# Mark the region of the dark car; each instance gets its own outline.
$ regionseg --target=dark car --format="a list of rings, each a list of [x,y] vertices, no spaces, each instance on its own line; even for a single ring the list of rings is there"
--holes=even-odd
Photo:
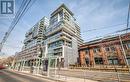
[[[5,69],[5,66],[0,65],[0,70],[3,69]]]

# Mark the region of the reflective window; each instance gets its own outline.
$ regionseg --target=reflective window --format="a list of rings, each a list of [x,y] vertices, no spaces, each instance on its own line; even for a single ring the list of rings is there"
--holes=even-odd
[[[106,51],[110,51],[110,48],[108,47],[105,48]]]
[[[58,15],[57,15],[53,17],[52,17],[50,21],[51,25],[52,25],[58,22]]]
[[[70,21],[70,18],[68,13],[66,11],[64,14],[64,19]]]
[[[115,51],[115,47],[111,47],[111,51]]]
[[[130,48],[130,42],[128,45],[128,48]]]

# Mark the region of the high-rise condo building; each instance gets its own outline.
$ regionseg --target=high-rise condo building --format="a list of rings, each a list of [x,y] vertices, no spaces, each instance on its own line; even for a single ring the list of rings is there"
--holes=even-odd
[[[74,15],[63,3],[61,6],[54,11],[51,15],[50,20],[50,24],[48,28],[47,29],[46,33],[47,39],[45,43],[46,43],[47,47],[47,54],[48,52],[47,56],[54,57],[58,57],[54,60],[52,60],[51,65],[53,65],[53,64],[56,60],[58,64],[59,61],[62,61],[62,65],[66,67],[70,64],[75,64],[77,62],[78,54],[78,46],[82,44],[83,41],[82,40],[80,34],[80,28],[76,22],[74,16]]]
[[[25,35],[24,45],[23,49],[27,49],[39,44],[41,44],[43,41],[44,40],[46,39],[45,34],[46,28],[47,28],[49,24],[49,20],[45,17],[43,17],[40,21],[35,24]]]

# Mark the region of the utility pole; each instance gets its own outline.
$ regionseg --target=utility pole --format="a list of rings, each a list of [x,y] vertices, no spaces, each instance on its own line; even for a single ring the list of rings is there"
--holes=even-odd
[[[119,35],[119,39],[121,44],[121,47],[123,51],[123,55],[125,59],[125,62],[128,68],[129,74],[130,72],[129,63],[128,62],[125,50],[123,44],[120,33]],[[130,3],[129,1],[128,10],[127,23],[126,30],[126,34],[127,36],[127,32],[129,27],[129,20],[130,8]]]
[[[1,42],[0,45],[0,53],[1,51],[3,46]]]
[[[130,74],[129,62],[128,64],[128,62],[125,50],[123,46],[123,42],[122,42],[120,34],[119,33],[119,38],[123,52],[126,64],[128,68]]]
[[[3,46],[7,40],[9,36],[19,21],[23,16],[25,13],[32,5],[30,5],[32,1],[33,0],[23,0],[19,10],[17,12],[14,19],[13,20],[10,26],[9,27],[8,31],[6,32],[1,42],[0,43],[0,53],[2,50]]]
[[[129,4],[128,12],[127,21],[127,28],[128,30],[129,24],[129,20],[130,8],[130,1]],[[127,32],[127,31],[126,29],[126,34]]]
[[[129,27],[129,21],[130,9],[130,1],[128,6],[128,10],[127,23],[127,28],[126,33],[127,35],[127,31]],[[130,74],[130,72],[129,63],[125,54],[126,60],[126,61],[128,68]]]

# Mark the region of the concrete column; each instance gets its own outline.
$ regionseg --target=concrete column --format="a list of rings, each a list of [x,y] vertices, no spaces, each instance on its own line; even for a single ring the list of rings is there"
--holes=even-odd
[[[64,44],[66,47],[66,40],[64,40]]]
[[[119,45],[117,45],[115,46],[116,50],[118,59],[120,65],[124,65],[125,64],[125,60],[120,49]]]
[[[89,60],[90,66],[94,66],[95,64],[94,57],[94,53],[92,48],[90,49],[89,50],[89,58],[90,62]]]
[[[23,60],[22,71],[24,70],[25,62],[25,60]]]
[[[20,63],[20,71],[22,71],[23,61],[23,59]]]
[[[80,53],[80,63],[81,65],[85,65],[85,57],[86,53],[85,50],[81,50]]]
[[[18,67],[18,61],[16,61],[15,68],[16,71]]]
[[[59,23],[60,20],[60,17],[58,13],[57,15],[58,19],[57,17]]]
[[[33,66],[35,66],[35,59],[33,59],[32,62],[33,62]]]
[[[106,54],[104,47],[101,47],[101,51],[102,55],[103,63],[105,65],[109,64],[107,56],[107,52]]]

